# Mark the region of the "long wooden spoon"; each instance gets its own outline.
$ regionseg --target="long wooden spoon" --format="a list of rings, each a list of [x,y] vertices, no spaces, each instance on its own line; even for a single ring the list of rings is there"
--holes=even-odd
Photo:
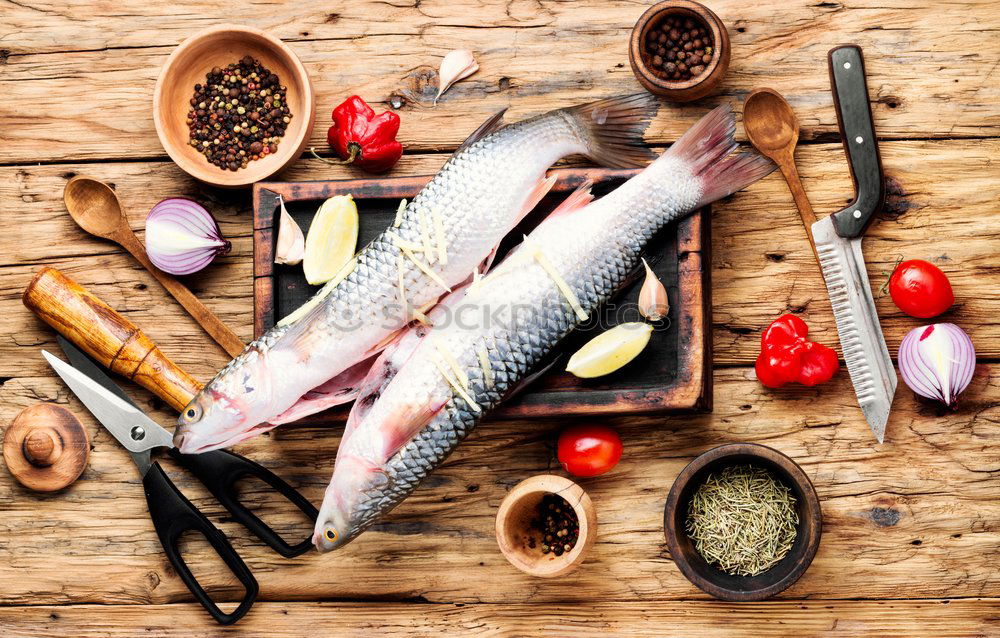
[[[794,154],[799,135],[799,124],[789,104],[780,94],[768,87],[753,91],[745,100],[743,115],[744,127],[751,142],[758,151],[772,160],[777,164],[789,187],[803,223],[810,243],[815,255],[816,250],[811,231],[812,226],[817,220],[802,184],[795,165]]]
[[[143,246],[132,230],[116,194],[106,183],[84,176],[76,176],[69,181],[64,190],[64,202],[71,216],[82,229],[93,235],[116,242],[128,251],[144,268],[148,270],[202,327],[233,358],[243,352],[244,344],[221,320],[206,307],[182,284],[173,277],[155,267],[150,261]]]

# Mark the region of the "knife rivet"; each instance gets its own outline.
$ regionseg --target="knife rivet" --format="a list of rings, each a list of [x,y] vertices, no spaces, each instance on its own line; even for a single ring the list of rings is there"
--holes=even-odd
[[[861,217],[861,213],[860,210],[854,210],[852,214],[854,218],[859,218]]]
[[[143,439],[145,435],[145,432],[142,426],[134,426],[130,432],[131,438],[136,441],[139,441]]]
[[[845,62],[843,65],[844,69],[849,69],[851,68],[851,64],[849,62]]]
[[[863,137],[859,136],[858,135],[855,139],[856,143],[860,144],[864,142]]]

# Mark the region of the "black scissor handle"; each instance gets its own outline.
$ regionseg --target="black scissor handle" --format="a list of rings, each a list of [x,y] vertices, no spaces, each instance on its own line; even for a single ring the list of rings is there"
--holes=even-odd
[[[228,625],[235,623],[249,611],[258,593],[258,583],[246,565],[223,534],[177,489],[155,461],[144,476],[143,481],[149,512],[163,548],[170,562],[182,580],[198,601],[219,624]],[[246,591],[243,600],[233,612],[226,614],[218,607],[191,572],[178,548],[179,538],[187,531],[200,532],[235,576],[243,585]]]
[[[311,536],[294,545],[288,543],[255,514],[240,502],[235,487],[236,482],[245,477],[258,478],[268,484],[302,511],[314,523],[318,516],[318,510],[298,492],[282,479],[266,468],[237,454],[224,450],[217,450],[195,455],[184,455],[172,447],[170,455],[199,479],[232,516],[266,544],[282,556],[288,558],[299,556],[312,548]]]

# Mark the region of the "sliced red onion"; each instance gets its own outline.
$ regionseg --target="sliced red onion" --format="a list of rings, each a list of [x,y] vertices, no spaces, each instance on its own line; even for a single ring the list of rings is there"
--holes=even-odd
[[[970,338],[961,328],[951,323],[942,323],[916,328],[906,335],[900,344],[899,355],[899,369],[904,382],[918,395],[940,401],[950,407],[956,402],[958,395],[966,389],[973,375],[976,359],[975,351]]]
[[[218,224],[208,211],[198,203],[184,198],[172,198],[161,201],[153,207],[147,217],[145,227],[145,245],[150,261],[158,268],[173,275],[184,275],[196,272],[204,268],[218,255],[228,253],[231,248],[230,242],[222,237]]]

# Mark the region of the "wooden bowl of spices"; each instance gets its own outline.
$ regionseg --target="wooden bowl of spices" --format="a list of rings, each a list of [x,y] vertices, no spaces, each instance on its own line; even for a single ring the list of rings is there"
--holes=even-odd
[[[291,49],[280,40],[258,29],[235,25],[221,25],[198,32],[179,45],[168,58],[156,83],[153,101],[153,118],[161,144],[174,162],[188,174],[208,184],[229,188],[243,187],[267,178],[284,169],[300,156],[308,142],[315,120],[315,101],[311,82],[304,67]]]
[[[762,600],[783,591],[797,581],[810,565],[819,546],[822,528],[822,516],[818,498],[808,477],[794,461],[776,450],[759,444],[736,443],[717,447],[700,455],[681,471],[670,490],[664,513],[664,531],[671,556],[683,575],[702,590],[719,599],[731,601]]]
[[[728,70],[731,52],[730,40],[725,25],[715,13],[705,6],[692,0],[667,0],[651,6],[639,19],[632,31],[629,46],[630,64],[639,82],[650,92],[678,102],[688,102],[705,96],[718,85]]]
[[[530,575],[545,578],[557,577],[569,573],[581,563],[596,540],[596,513],[591,499],[581,487],[567,478],[555,475],[537,475],[521,482],[512,489],[501,503],[496,518],[496,537],[502,553],[513,566]]]

